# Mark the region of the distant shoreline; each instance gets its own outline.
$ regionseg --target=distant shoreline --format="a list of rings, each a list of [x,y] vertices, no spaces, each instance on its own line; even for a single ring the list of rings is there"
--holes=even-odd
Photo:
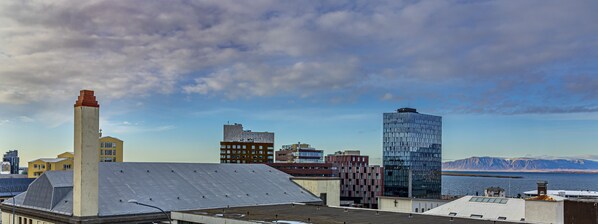
[[[560,173],[581,174],[598,174],[598,170],[455,170],[452,169],[448,170],[442,170],[443,175],[448,172],[448,173],[459,172],[457,173],[466,172],[477,172],[496,173],[501,173],[499,172],[508,173]],[[473,175],[471,176],[475,175],[477,174],[471,174]]]
[[[513,176],[497,175],[479,174],[461,173],[452,171],[444,172],[443,170],[442,175],[447,176],[459,176],[478,177],[483,177],[502,178],[509,178],[513,179],[524,178],[521,176]]]

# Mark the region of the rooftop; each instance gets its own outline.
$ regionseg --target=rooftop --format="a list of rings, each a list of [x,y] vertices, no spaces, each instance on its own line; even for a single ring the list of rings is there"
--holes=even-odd
[[[63,161],[68,159],[66,158],[41,158],[37,159],[30,162],[34,162],[40,160],[44,162],[51,163]]]
[[[319,203],[321,200],[291,181],[289,175],[263,164],[207,164],[185,163],[99,163],[99,216],[131,215],[136,214],[157,213],[153,209],[128,203],[130,199],[160,207],[166,211],[216,208],[229,207],[280,204],[286,204],[299,202],[310,203]],[[47,171],[30,185],[27,191],[15,197],[17,207],[21,207],[64,215],[72,215],[72,197],[73,175],[72,171]],[[5,201],[3,205],[12,205],[12,201]]]
[[[563,197],[598,197],[598,191],[580,190],[548,190],[547,193],[549,195],[557,195]],[[524,194],[529,195],[537,195],[537,190],[531,190],[533,191],[528,191],[524,192]]]
[[[385,212],[369,209],[361,209],[319,206],[311,205],[294,205],[289,204],[285,205],[256,206],[232,208],[228,209],[214,209],[187,211],[183,211],[179,213],[208,217],[221,218],[258,223],[282,223],[339,223],[337,224],[348,223],[354,224],[359,223],[371,223],[384,224],[388,223],[419,224],[439,223],[456,224],[476,224],[489,223],[485,220],[467,219],[450,217],[434,216],[420,214],[416,214],[389,212]],[[174,214],[172,216],[176,219],[178,215]],[[223,219],[220,223],[224,223]]]
[[[474,218],[486,220],[502,220],[519,222],[518,221],[525,217],[525,202],[523,199],[515,198],[487,197],[475,196],[466,196],[427,211],[423,214],[470,218]]]

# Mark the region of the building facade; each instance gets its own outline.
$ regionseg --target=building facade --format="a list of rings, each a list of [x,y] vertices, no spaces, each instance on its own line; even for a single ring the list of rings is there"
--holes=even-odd
[[[269,163],[268,165],[279,170],[295,177],[338,177],[338,172],[337,167],[333,166],[333,164],[329,163]]]
[[[223,163],[273,163],[274,159],[273,153],[274,149],[273,143],[267,143],[245,142],[221,142],[220,162]]]
[[[358,207],[377,208],[377,197],[383,195],[384,190],[383,181],[383,167],[379,166],[369,166],[369,157],[365,155],[360,155],[359,151],[352,150],[354,151],[337,152],[334,154],[326,156],[326,162],[331,163],[338,170],[341,181],[341,205]]]
[[[236,124],[224,124],[224,132],[223,141],[226,142],[238,142],[236,141],[245,142],[268,143],[274,143],[274,133],[270,132],[254,132],[250,130],[243,130],[242,124],[234,123]]]
[[[384,113],[383,118],[383,152],[384,180],[384,196],[390,196],[437,199],[441,198],[441,167],[442,121],[440,116],[421,114],[414,109],[410,108],[402,108],[392,113]]]
[[[109,136],[105,136],[100,138],[100,145],[99,150],[100,162],[123,162],[123,141],[117,138]]]
[[[3,162],[9,162],[10,164],[10,174],[18,174],[19,172],[19,164],[20,160],[18,154],[18,150],[11,150],[7,152],[6,152],[3,157]]]
[[[223,141],[220,142],[220,163],[274,163],[274,133],[270,132],[253,132],[249,130],[244,130],[241,124],[236,123],[232,125],[226,124],[224,126]]]
[[[276,152],[276,162],[279,163],[324,163],[324,155],[323,150],[318,150],[312,147],[308,144],[304,144],[300,143],[288,145],[283,145],[281,149]]]
[[[55,158],[42,158],[31,161],[28,164],[28,178],[36,178],[42,175],[45,171],[54,170],[69,170],[73,168],[74,156],[74,152],[65,152],[60,154]],[[117,138],[106,136],[99,139],[98,158],[98,162],[123,162],[123,154],[124,150],[123,145],[123,141]]]

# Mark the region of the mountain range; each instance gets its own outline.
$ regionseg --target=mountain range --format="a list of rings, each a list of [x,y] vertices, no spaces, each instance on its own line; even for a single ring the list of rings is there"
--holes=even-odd
[[[558,170],[567,171],[574,171],[578,170],[583,171],[598,171],[598,161],[579,159],[548,159],[526,158],[510,158],[488,157],[472,157],[464,159],[458,160],[443,163],[442,168],[447,171],[560,171]]]

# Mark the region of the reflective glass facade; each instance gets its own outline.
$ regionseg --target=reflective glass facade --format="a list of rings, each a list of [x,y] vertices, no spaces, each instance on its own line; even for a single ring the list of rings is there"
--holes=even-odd
[[[440,198],[441,194],[441,155],[442,133],[442,121],[440,116],[436,116],[417,113],[415,109],[407,108],[402,108],[393,113],[384,113],[383,118],[383,155],[384,177],[384,195],[389,196],[411,197],[418,198]]]

